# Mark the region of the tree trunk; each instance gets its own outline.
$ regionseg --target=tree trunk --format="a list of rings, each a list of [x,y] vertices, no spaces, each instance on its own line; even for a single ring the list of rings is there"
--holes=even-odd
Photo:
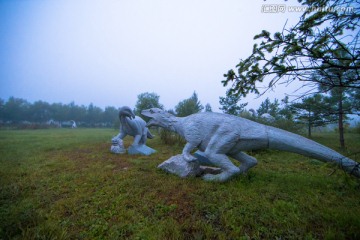
[[[343,92],[341,90],[338,107],[339,107],[339,118],[338,125],[339,129],[340,145],[342,149],[345,149],[344,129],[343,120],[343,100],[342,96]]]
[[[309,118],[308,123],[308,138],[311,138],[311,129],[312,125],[311,118],[311,113],[309,110],[308,115],[308,120]]]

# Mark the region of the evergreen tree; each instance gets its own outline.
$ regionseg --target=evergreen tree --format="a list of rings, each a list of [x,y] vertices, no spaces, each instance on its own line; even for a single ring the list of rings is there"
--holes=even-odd
[[[4,100],[0,98],[0,122],[4,121],[5,119],[4,120],[5,115],[4,114],[5,102]]]
[[[234,115],[239,116],[240,114],[244,109],[247,105],[247,103],[239,104],[238,102],[240,101],[240,97],[234,95],[230,95],[228,90],[226,93],[226,97],[219,97],[219,102],[221,106],[219,109],[223,111],[224,113]]]
[[[266,98],[260,105],[260,106],[257,110],[258,116],[260,117],[264,114],[270,114],[274,119],[278,119],[279,117],[279,113],[280,109],[279,107],[280,105],[278,100],[276,98],[273,103],[271,102],[269,98]]]
[[[212,108],[210,104],[208,102],[205,106],[205,112],[212,112]]]
[[[230,69],[224,76],[226,79],[222,81],[225,87],[230,84],[230,93],[239,96],[245,96],[249,93],[259,93],[258,87],[260,82],[268,81],[268,89],[282,83],[290,84],[294,81],[299,81],[305,85],[324,84],[330,88],[335,87],[356,88],[360,88],[360,53],[359,49],[360,43],[359,39],[360,15],[360,5],[358,1],[338,0],[324,0],[320,1],[306,0],[299,0],[303,5],[308,7],[296,25],[289,27],[285,25],[282,32],[277,32],[273,35],[269,32],[264,30],[253,38],[258,42],[254,44],[252,54],[245,59],[242,59],[236,66],[236,70]],[[324,79],[325,81],[312,77],[314,70],[322,72],[328,71],[352,71],[354,74],[352,78],[345,78],[341,83],[337,82],[333,82],[328,79]],[[326,7],[332,9],[345,9],[345,11],[314,11],[311,9]],[[338,47],[344,50],[348,54],[340,56],[337,52]],[[337,60],[346,61],[345,65]],[[346,44],[341,42],[346,40]]]
[[[25,100],[20,98],[10,97],[6,103],[4,105],[4,117],[5,121],[11,121],[17,123],[21,121],[29,120],[29,111],[30,103]]]
[[[302,98],[302,102],[292,104],[291,107],[295,113],[295,119],[299,122],[303,123],[307,125],[308,133],[308,137],[312,137],[312,128],[326,125],[337,120],[324,113],[324,110],[327,106],[324,99],[324,96],[320,94],[316,94],[309,97]]]
[[[68,120],[67,112],[66,111],[66,107],[61,103],[55,103],[51,104],[51,118],[56,121],[63,121]]]
[[[159,100],[160,96],[155,93],[152,93],[146,92],[138,95],[138,99],[136,103],[134,113],[139,116],[141,116],[141,111],[145,109],[154,108],[158,108],[163,109],[163,105],[159,103]]]
[[[29,106],[29,116],[28,120],[33,122],[37,122],[40,123],[45,122],[51,118],[51,106],[47,102],[41,101],[37,101],[30,105]]]
[[[289,98],[287,95],[285,98],[281,100],[281,105],[283,105],[283,107],[280,106],[280,108],[279,115],[285,119],[288,120],[292,121],[294,116],[294,112],[293,111],[290,103],[289,102]]]
[[[179,117],[183,117],[196,113],[200,112],[204,107],[203,107],[198,99],[196,92],[194,92],[192,96],[190,98],[180,101],[175,107],[176,115]]]
[[[175,116],[176,114],[176,113],[173,109],[169,109],[168,111],[167,109],[167,112]]]
[[[337,87],[338,88],[333,88],[330,92],[329,96],[325,97],[325,103],[328,105],[323,109],[325,110],[327,115],[332,116],[337,120],[339,133],[339,139],[341,148],[345,148],[344,127],[344,123],[347,118],[346,114],[351,114],[352,112],[352,103],[348,97],[346,91],[346,89]]]
[[[101,121],[101,117],[103,110],[100,108],[96,106],[92,103],[88,106],[87,110],[86,119],[87,117],[87,122],[90,123],[91,126],[95,126],[96,123],[100,123]],[[74,119],[70,119],[68,120],[72,120]]]
[[[108,106],[107,108],[106,106],[104,113],[103,112],[103,117],[102,121],[108,124],[115,125],[118,120],[119,110],[114,107],[110,106]]]
[[[313,78],[316,78],[319,83],[319,87],[320,91],[329,93],[329,96],[325,98],[327,104],[326,113],[329,115],[335,115],[338,120],[339,137],[340,143],[341,148],[345,148],[344,127],[344,123],[346,119],[346,114],[351,114],[353,109],[352,104],[348,97],[353,89],[342,87],[352,79],[356,78],[356,72],[352,69],[347,68],[353,63],[349,60],[350,54],[345,49],[341,47],[343,43],[339,42],[337,48],[333,51],[333,55],[336,56],[336,59],[332,60],[332,64],[334,63],[339,66],[343,66],[344,69],[331,68],[327,68],[322,70],[318,70],[314,71]],[[330,63],[323,63],[323,65],[330,65]]]
[[[97,107],[92,104],[87,108],[83,105],[80,106],[76,105],[73,101],[65,106],[66,110],[67,113],[66,118],[67,121],[72,120],[76,122],[84,121],[85,122],[93,122],[93,119],[96,119],[95,122],[101,122],[101,114],[103,114],[103,110],[101,108]],[[89,111],[93,111],[91,113],[87,112]],[[89,120],[88,116],[89,117],[91,118]]]
[[[351,100],[353,104],[352,108],[353,106],[353,112],[354,114],[358,114],[360,117],[360,88],[358,89],[354,89],[351,91],[349,93],[350,99],[351,97],[350,102]]]

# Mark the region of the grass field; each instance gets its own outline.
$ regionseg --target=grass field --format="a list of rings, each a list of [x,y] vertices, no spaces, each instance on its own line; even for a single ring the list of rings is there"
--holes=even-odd
[[[150,156],[113,155],[109,152],[111,139],[118,131],[110,129],[54,129],[52,130],[0,130],[0,239],[360,239],[360,181],[347,175],[340,170],[334,171],[334,167],[299,155],[275,151],[263,151],[251,153],[259,159],[259,164],[246,175],[239,176],[225,183],[205,182],[199,178],[181,179],[158,170],[157,165],[172,156],[181,152],[182,146],[165,146],[156,138],[148,141],[148,145],[159,152]],[[315,140],[338,151],[337,135],[331,133],[314,136]],[[348,148],[345,156],[357,152],[360,148],[360,134],[346,134]],[[125,147],[132,143],[132,137],[125,139]],[[360,163],[360,154],[350,156]]]

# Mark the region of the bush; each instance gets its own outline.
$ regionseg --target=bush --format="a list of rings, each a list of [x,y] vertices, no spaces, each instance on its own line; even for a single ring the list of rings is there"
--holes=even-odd
[[[275,127],[280,129],[284,130],[298,134],[302,134],[306,131],[303,130],[305,129],[303,124],[294,122],[295,121],[284,119],[277,119],[272,121],[260,118],[257,118],[255,121],[262,124]]]
[[[182,145],[186,143],[186,142],[179,134],[172,132],[168,130],[162,129],[160,129],[160,136],[161,142],[167,145],[177,145],[175,144]]]
[[[299,134],[304,133],[304,125],[299,123],[294,122],[294,121],[283,119],[278,119],[280,120],[276,120],[272,125],[273,126],[287,131]]]

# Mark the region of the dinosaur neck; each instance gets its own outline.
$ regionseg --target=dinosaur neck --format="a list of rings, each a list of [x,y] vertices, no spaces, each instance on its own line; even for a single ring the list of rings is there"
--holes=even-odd
[[[182,120],[183,118],[178,117],[174,117],[171,119],[171,123],[172,123],[169,130],[173,131],[177,133],[181,136],[184,137],[184,134]]]
[[[129,126],[129,120],[131,120],[127,117],[123,115],[124,116],[120,116],[120,122],[122,126]]]

